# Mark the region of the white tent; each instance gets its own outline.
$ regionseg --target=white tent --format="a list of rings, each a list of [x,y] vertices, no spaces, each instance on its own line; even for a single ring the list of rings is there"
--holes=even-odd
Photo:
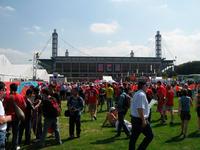
[[[112,79],[112,76],[103,76],[102,82],[108,82],[110,83],[117,82]]]
[[[33,66],[30,64],[17,65],[11,64],[9,60],[3,55],[0,55],[0,80],[3,81],[12,81],[17,79],[18,80],[28,80],[32,79],[33,75]],[[49,76],[46,70],[44,69],[37,69],[36,79],[37,78],[39,80],[49,81]]]

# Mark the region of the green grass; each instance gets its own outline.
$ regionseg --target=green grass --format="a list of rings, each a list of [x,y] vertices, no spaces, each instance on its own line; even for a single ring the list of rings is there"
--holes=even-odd
[[[64,112],[66,105],[64,101],[62,105],[63,111],[62,115],[59,117],[60,125],[59,123],[60,128],[60,132],[63,143],[62,145],[54,145],[54,139],[47,139],[47,146],[41,149],[48,150],[60,149],[75,150],[124,150],[128,149],[128,145],[129,141],[124,133],[121,134],[121,137],[113,138],[116,133],[115,129],[110,127],[106,127],[102,128],[101,126],[105,118],[106,112],[100,113],[97,114],[97,121],[90,121],[89,113],[84,113],[81,118],[82,122],[82,130],[80,139],[76,138],[72,140],[68,140],[69,135],[68,126],[68,118],[64,117]],[[160,125],[159,121],[157,121],[160,116],[156,111],[156,106],[154,106],[152,112],[152,127],[154,135],[154,139],[150,144],[148,148],[150,150],[155,150],[159,149],[164,150],[191,150],[191,149],[195,150],[199,150],[200,148],[199,140],[200,134],[196,132],[197,128],[197,117],[194,108],[191,109],[192,118],[189,123],[188,132],[188,137],[181,141],[177,136],[180,132],[180,119],[177,113],[174,119],[175,124],[173,126],[169,126],[170,118],[169,113],[168,115],[167,125]],[[22,148],[27,149],[35,149],[35,144]],[[139,143],[140,143],[144,136],[141,134],[137,142],[137,147]],[[126,118],[128,120],[130,120],[130,115],[129,117],[130,112],[128,112]],[[177,109],[177,99],[175,99],[176,103],[175,109]]]

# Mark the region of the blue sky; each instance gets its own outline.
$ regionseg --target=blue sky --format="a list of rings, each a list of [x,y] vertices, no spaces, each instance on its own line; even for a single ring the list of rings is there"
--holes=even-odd
[[[59,55],[64,55],[65,49],[69,49],[70,55],[111,56],[129,56],[130,51],[133,50],[136,56],[155,56],[154,39],[156,31],[160,30],[163,40],[163,57],[170,59],[177,57],[177,64],[195,60],[199,60],[200,52],[200,12],[199,8],[200,4],[200,0],[123,0],[27,0],[0,0],[0,53],[5,55],[14,63],[31,63],[27,61],[32,57],[34,51],[43,51],[40,58],[49,58],[51,55],[51,41],[47,42],[51,37],[54,28],[56,28],[59,35]]]

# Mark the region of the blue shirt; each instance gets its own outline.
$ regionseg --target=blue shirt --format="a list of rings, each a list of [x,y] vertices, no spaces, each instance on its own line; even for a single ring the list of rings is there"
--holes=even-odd
[[[70,108],[74,108],[78,110],[79,111],[79,115],[81,115],[82,109],[83,111],[84,103],[82,97],[77,96],[79,97],[75,97],[71,96],[69,101],[68,102],[67,106]]]
[[[126,112],[128,108],[126,109],[124,105],[125,105],[125,101],[127,100],[126,97],[127,96],[125,92],[123,92],[119,97],[117,108],[118,112]]]
[[[190,110],[190,97],[186,96],[182,96],[180,99],[181,107],[181,111],[185,111],[189,112]]]

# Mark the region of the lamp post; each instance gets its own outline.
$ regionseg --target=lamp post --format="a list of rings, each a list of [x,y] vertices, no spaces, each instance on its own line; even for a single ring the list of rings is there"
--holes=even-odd
[[[39,56],[39,53],[38,52],[34,52],[33,57],[33,80],[34,82],[37,78],[37,68]]]

